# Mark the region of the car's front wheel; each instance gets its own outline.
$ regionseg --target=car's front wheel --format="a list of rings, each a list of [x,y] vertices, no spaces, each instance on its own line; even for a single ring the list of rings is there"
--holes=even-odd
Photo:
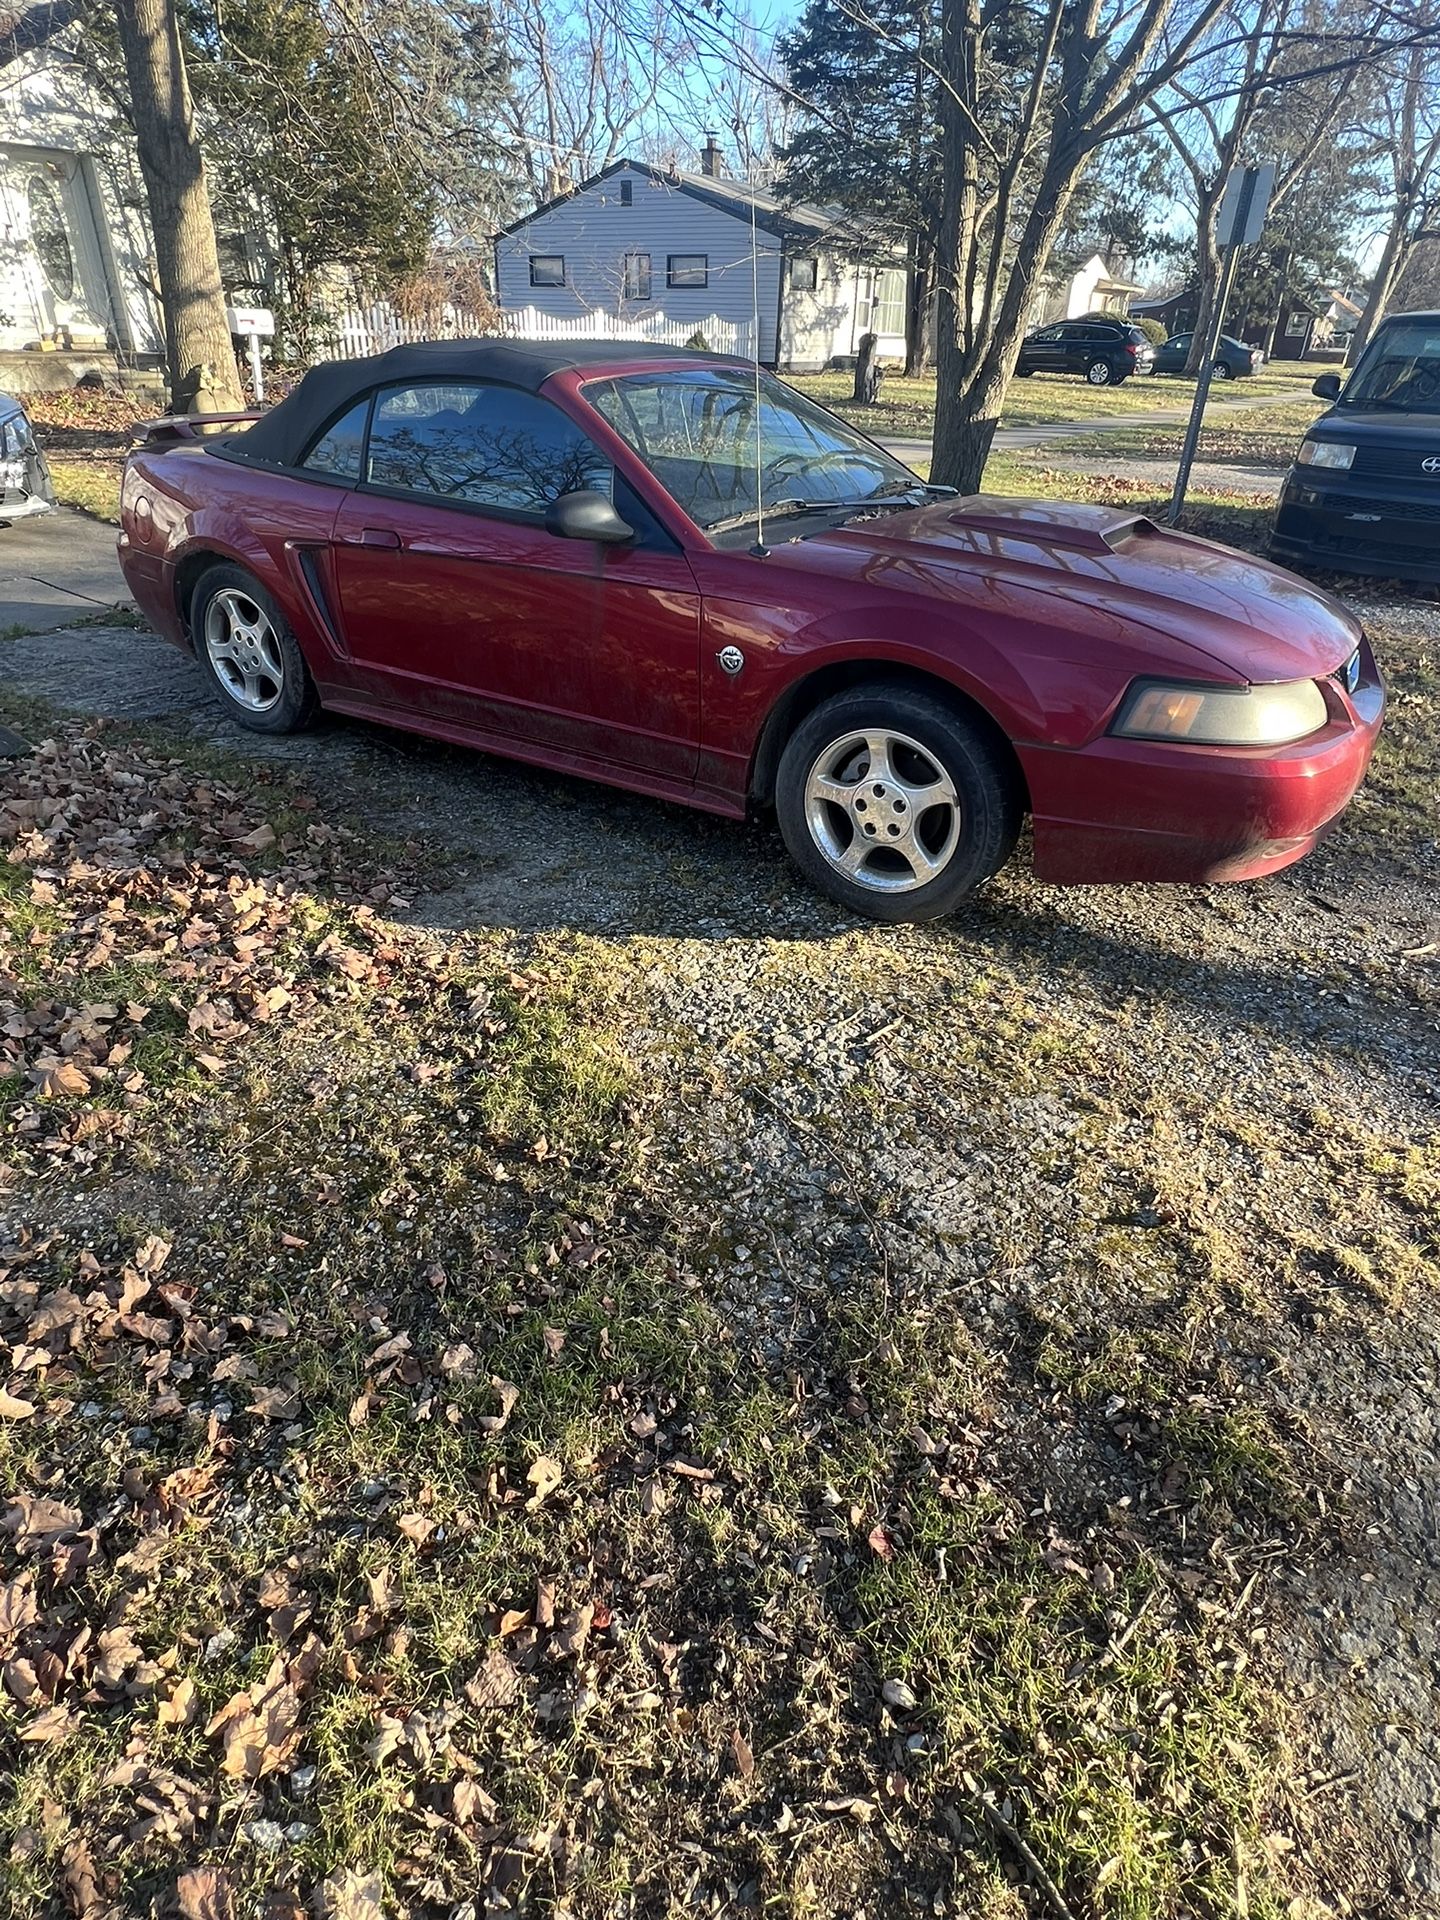
[[[244,726],[258,732],[278,734],[301,730],[313,717],[319,704],[314,684],[297,641],[273,597],[244,569],[228,564],[212,568],[198,582],[191,604],[191,631],[197,657],[229,713]]]
[[[1005,863],[1016,841],[1023,811],[1014,770],[986,727],[936,697],[908,687],[876,683],[847,690],[823,702],[802,720],[785,747],[777,775],[776,806],[781,831],[793,860],[811,882],[852,911],[889,923],[941,918]]]
[[[1086,379],[1091,386],[1101,387],[1115,383],[1115,376],[1109,361],[1098,359],[1090,363],[1086,371]]]

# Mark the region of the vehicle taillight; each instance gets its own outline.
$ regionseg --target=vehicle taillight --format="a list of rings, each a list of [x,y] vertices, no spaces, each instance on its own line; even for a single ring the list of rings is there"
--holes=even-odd
[[[1134,359],[1138,358],[1139,349],[1137,343],[1130,342],[1126,344],[1125,351],[1130,358]]]

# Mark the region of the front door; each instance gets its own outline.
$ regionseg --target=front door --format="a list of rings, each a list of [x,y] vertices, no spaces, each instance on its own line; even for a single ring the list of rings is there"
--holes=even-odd
[[[81,350],[102,349],[118,341],[116,302],[100,245],[84,161],[78,154],[11,147],[5,155],[3,189],[8,221],[19,242],[18,253],[30,313],[12,315],[8,326],[26,337],[18,343],[26,346],[34,336],[54,337]]]
[[[607,461],[563,411],[533,393],[491,384],[447,379],[396,385],[374,396],[360,484],[343,499],[332,537],[342,625],[353,662],[382,703],[514,738],[547,750],[674,779],[693,778],[698,754],[699,597],[687,559],[641,509]],[[543,525],[547,502],[584,485],[608,491],[641,537],[620,549],[554,536]]]

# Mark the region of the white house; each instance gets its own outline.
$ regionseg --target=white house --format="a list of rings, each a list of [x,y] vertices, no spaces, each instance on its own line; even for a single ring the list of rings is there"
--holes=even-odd
[[[496,239],[496,295],[509,324],[529,338],[574,331],[683,343],[698,331],[715,350],[736,351],[786,369],[821,369],[834,357],[854,354],[864,332],[876,331],[882,358],[904,356],[906,277],[904,266],[866,263],[844,237],[838,216],[808,206],[786,206],[767,188],[722,175],[720,151],[711,140],[702,154],[702,172],[694,174],[626,158],[506,228]]]
[[[153,282],[143,189],[132,144],[117,134],[115,116],[58,42],[0,69],[0,389],[55,387],[90,369],[154,364],[163,351],[163,332]]]
[[[1039,326],[1101,312],[1126,314],[1132,296],[1143,291],[1140,286],[1115,274],[1104,257],[1097,252],[1083,262],[1067,277],[1054,269],[1042,279],[1032,310],[1030,325]]]

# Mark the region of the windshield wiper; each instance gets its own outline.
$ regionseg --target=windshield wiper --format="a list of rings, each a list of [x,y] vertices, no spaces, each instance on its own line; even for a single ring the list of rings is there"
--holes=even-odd
[[[912,485],[880,490],[863,496],[826,500],[783,499],[766,505],[763,509],[764,518],[787,517],[799,514],[839,511],[852,513],[874,505],[901,506],[908,497],[933,491],[917,479]],[[704,531],[711,534],[756,522],[760,515],[754,507],[747,510],[707,524]]]

